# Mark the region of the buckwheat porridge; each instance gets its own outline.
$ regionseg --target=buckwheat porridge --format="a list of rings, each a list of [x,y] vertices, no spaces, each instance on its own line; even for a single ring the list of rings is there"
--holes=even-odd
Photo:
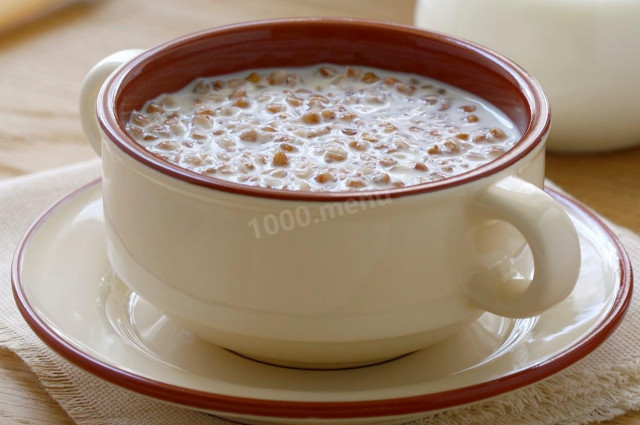
[[[255,70],[196,80],[177,92],[160,96],[147,102],[140,111],[133,112],[126,128],[132,137],[151,153],[183,168],[215,178],[261,187],[308,191],[341,191],[389,188],[435,181],[465,172],[490,162],[511,148],[520,136],[512,123],[496,108],[474,95],[425,77],[370,68],[324,64],[303,68]]]

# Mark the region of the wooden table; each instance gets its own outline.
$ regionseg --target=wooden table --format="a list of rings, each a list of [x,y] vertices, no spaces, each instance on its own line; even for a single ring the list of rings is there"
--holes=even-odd
[[[412,23],[414,0],[181,0],[106,0],[92,4],[77,4],[0,37],[0,180],[93,158],[94,154],[86,143],[80,126],[77,105],[81,81],[90,67],[101,58],[117,50],[128,48],[146,48],[195,30],[245,20],[292,16],[349,16]],[[574,196],[611,220],[640,233],[640,147],[620,152],[586,156],[548,155],[547,175]],[[54,401],[50,399],[28,368],[10,352],[0,351],[0,422],[39,424],[68,424],[73,423]],[[640,413],[631,413],[608,423],[609,425],[640,424]]]

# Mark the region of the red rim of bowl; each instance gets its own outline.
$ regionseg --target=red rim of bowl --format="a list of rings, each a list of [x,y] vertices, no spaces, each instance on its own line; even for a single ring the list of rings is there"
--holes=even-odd
[[[223,413],[263,417],[297,419],[308,418],[331,419],[350,419],[415,414],[455,407],[493,397],[528,385],[545,378],[573,364],[594,350],[616,329],[627,309],[631,298],[633,283],[631,263],[621,243],[612,231],[594,214],[576,201],[551,190],[546,189],[556,200],[577,213],[587,222],[604,232],[617,251],[620,270],[620,281],[615,298],[609,310],[596,327],[581,339],[561,352],[546,360],[521,371],[483,383],[442,392],[390,399],[336,402],[308,402],[246,398],[194,390],[149,379],[94,358],[78,348],[49,326],[32,305],[26,295],[21,277],[25,252],[31,239],[43,223],[60,207],[78,195],[98,184],[98,180],[76,190],[63,198],[47,210],[34,222],[18,245],[12,264],[12,289],[17,306],[25,320],[39,338],[60,355],[86,371],[121,387],[155,398],[187,407]]]
[[[122,66],[107,79],[98,96],[96,112],[98,122],[103,132],[119,149],[138,162],[163,174],[194,185],[236,194],[276,199],[308,201],[340,201],[358,198],[368,198],[383,195],[390,198],[436,191],[464,184],[491,175],[512,165],[528,154],[543,142],[550,126],[550,108],[543,90],[534,78],[512,61],[480,45],[443,34],[409,26],[376,21],[341,18],[292,18],[249,22],[230,25],[202,31],[179,38],[146,51]],[[293,191],[256,187],[201,175],[155,157],[129,137],[118,121],[117,101],[121,84],[128,76],[140,74],[144,65],[152,62],[155,55],[167,50],[177,48],[205,38],[240,33],[252,29],[273,30],[286,27],[293,28],[300,25],[326,28],[332,26],[342,28],[346,34],[349,28],[365,28],[397,32],[407,36],[432,40],[447,46],[465,49],[487,65],[498,67],[510,77],[527,100],[530,117],[528,126],[515,146],[503,155],[489,163],[467,172],[438,181],[399,188],[351,192],[340,191],[332,192]]]

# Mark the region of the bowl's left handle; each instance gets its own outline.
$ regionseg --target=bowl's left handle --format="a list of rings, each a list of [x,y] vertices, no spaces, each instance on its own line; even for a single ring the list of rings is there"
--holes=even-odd
[[[101,156],[101,134],[98,125],[96,115],[96,104],[100,89],[105,80],[120,66],[129,61],[140,54],[143,50],[135,49],[130,49],[117,52],[103,59],[99,62],[90,70],[85,78],[81,89],[80,100],[80,117],[84,132],[87,138],[89,143],[98,155]]]

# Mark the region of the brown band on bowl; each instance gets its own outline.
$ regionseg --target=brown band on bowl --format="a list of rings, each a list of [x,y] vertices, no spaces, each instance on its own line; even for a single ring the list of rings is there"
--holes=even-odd
[[[245,23],[208,30],[178,39],[145,52],[116,71],[104,85],[99,98],[97,113],[101,127],[110,140],[123,151],[141,163],[165,174],[186,182],[213,189],[246,195],[289,200],[322,201],[336,201],[384,194],[393,197],[410,195],[443,189],[481,178],[510,166],[543,142],[550,123],[548,103],[540,87],[534,79],[512,62],[478,45],[451,37],[406,26],[377,22],[345,19],[301,18]],[[194,79],[246,70],[273,67],[281,68],[307,66],[319,63],[368,66],[394,71],[413,73],[436,79],[472,93],[492,103],[510,118],[523,135],[514,148],[491,163],[468,172],[439,181],[401,188],[354,192],[310,192],[281,190],[250,186],[201,175],[155,157],[129,137],[124,127],[132,111],[141,108],[146,101],[164,93],[178,91]]]

